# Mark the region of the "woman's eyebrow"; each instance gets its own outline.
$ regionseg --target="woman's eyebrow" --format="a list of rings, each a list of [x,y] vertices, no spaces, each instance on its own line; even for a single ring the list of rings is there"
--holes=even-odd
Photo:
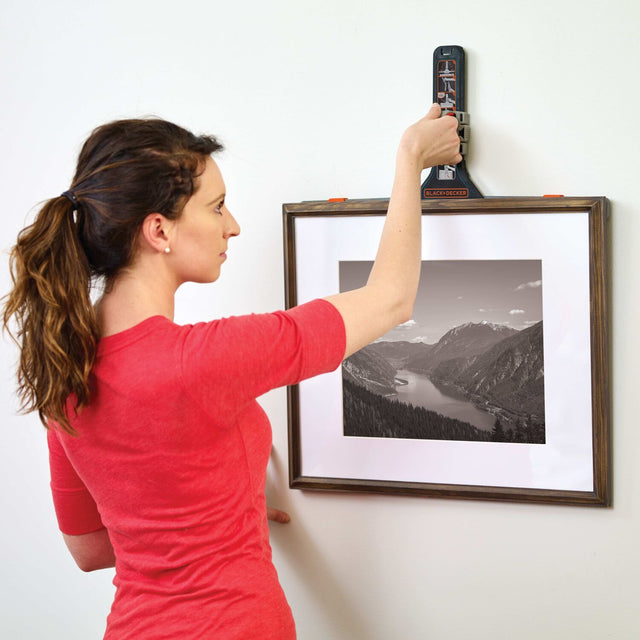
[[[226,193],[223,192],[223,193],[218,196],[206,204],[205,206],[209,206],[213,204],[226,197]]]

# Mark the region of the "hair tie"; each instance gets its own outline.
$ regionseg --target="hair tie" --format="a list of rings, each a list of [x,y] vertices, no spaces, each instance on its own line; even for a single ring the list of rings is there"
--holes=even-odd
[[[79,209],[79,204],[77,199],[75,195],[72,191],[69,190],[62,193],[61,196],[66,198],[72,203],[75,210]]]

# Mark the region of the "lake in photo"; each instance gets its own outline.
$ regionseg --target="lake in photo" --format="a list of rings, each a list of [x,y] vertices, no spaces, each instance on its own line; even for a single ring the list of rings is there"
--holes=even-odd
[[[467,422],[480,429],[490,431],[493,427],[496,418],[491,413],[480,410],[472,402],[446,395],[437,388],[426,376],[406,370],[399,370],[397,378],[407,381],[407,384],[399,384],[396,389],[398,399],[414,406],[420,406],[448,417]]]

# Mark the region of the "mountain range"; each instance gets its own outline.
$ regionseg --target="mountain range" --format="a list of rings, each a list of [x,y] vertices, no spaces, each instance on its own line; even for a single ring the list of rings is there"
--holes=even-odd
[[[481,354],[502,340],[520,332],[507,326],[484,322],[479,323],[466,323],[455,327],[444,334],[440,340],[427,351],[417,351],[405,362],[405,368],[421,373],[428,374],[442,362],[463,357],[467,359]]]
[[[399,383],[397,370],[405,369],[427,376],[436,386],[449,395],[462,395],[481,408],[487,409],[503,418],[508,427],[525,418],[539,425],[544,424],[544,389],[543,326],[541,321],[528,328],[520,331],[501,325],[486,322],[462,324],[451,329],[435,344],[400,342],[374,342],[346,360],[343,366],[343,375],[348,376],[350,381],[382,395],[392,395],[394,386]]]
[[[396,368],[383,356],[378,353],[369,345],[353,354],[343,362],[342,369],[343,380],[351,382],[379,395],[395,395]]]

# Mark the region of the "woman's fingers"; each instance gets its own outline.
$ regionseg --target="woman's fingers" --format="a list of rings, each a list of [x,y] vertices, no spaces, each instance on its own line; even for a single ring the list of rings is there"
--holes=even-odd
[[[289,523],[291,519],[289,514],[283,511],[276,509],[267,507],[267,519],[276,522],[283,524]]]
[[[406,154],[420,165],[421,169],[444,164],[455,164],[461,161],[460,148],[460,140],[458,134],[458,123],[455,117],[440,117],[441,111],[439,105],[434,104],[423,118],[407,129],[403,135],[399,149],[399,153]]]

